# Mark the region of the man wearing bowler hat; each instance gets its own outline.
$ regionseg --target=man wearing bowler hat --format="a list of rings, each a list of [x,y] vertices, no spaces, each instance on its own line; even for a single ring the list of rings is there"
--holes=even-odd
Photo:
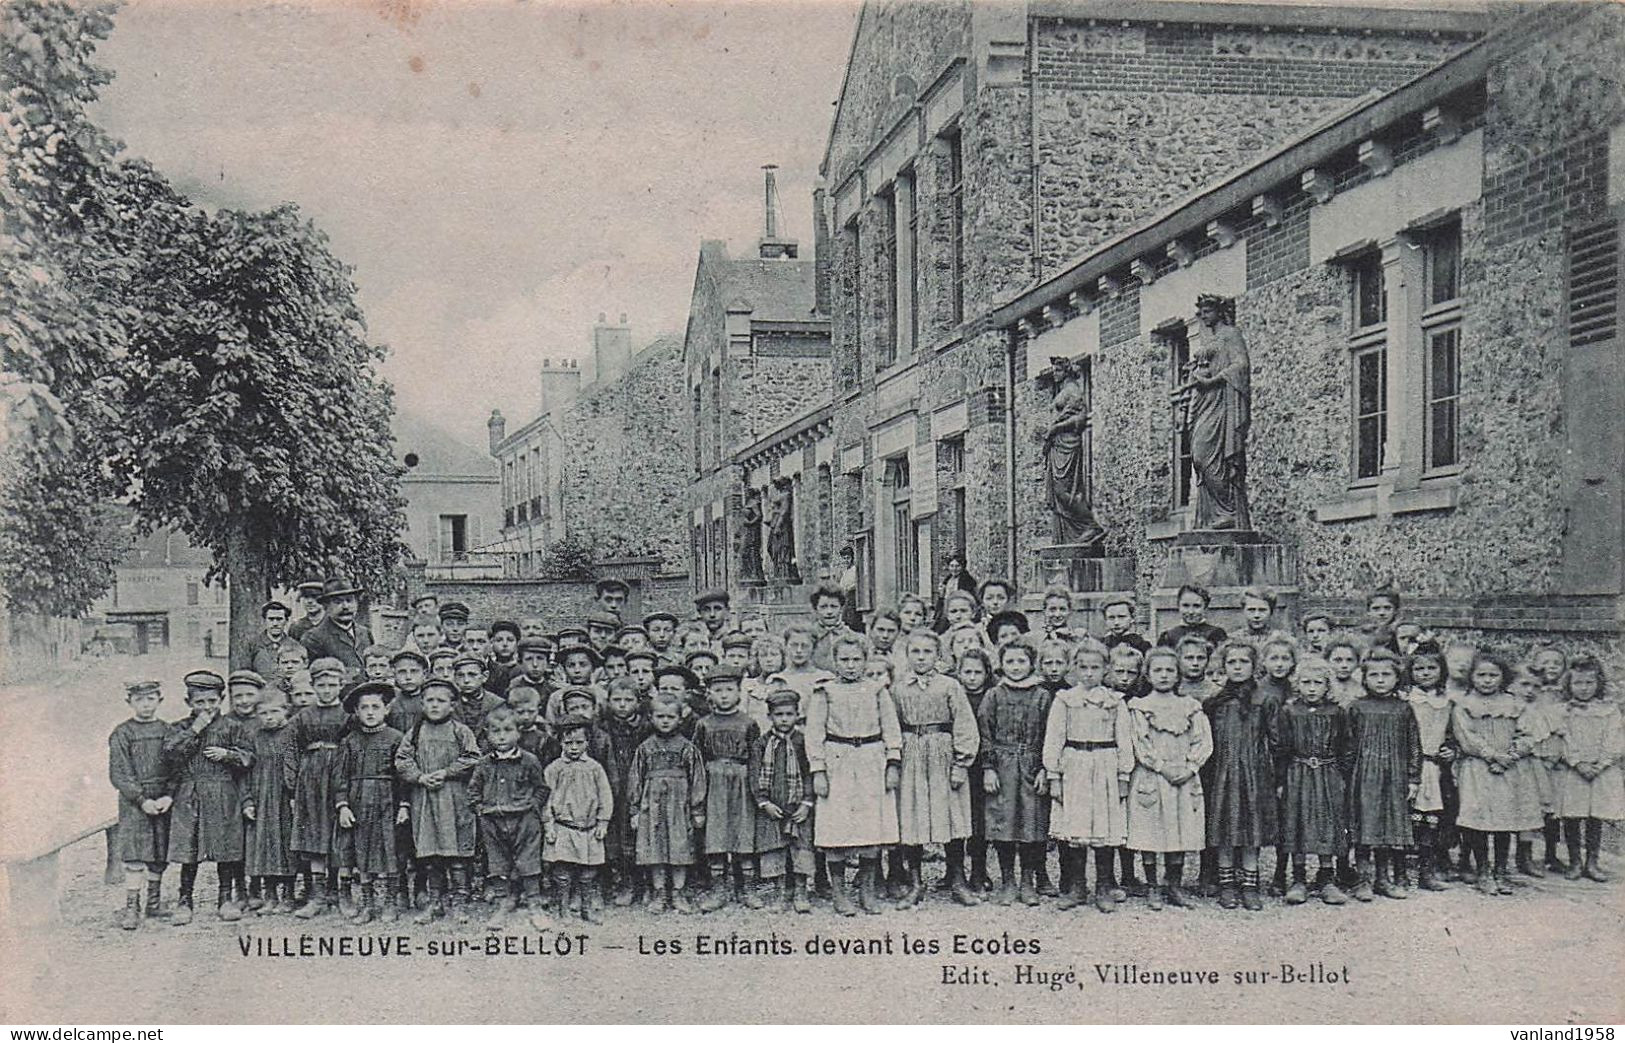
[[[325,615],[323,621],[305,633],[302,639],[312,661],[325,656],[337,659],[344,664],[349,677],[359,676],[363,669],[363,651],[375,643],[370,629],[357,620],[362,590],[347,579],[334,577],[327,580],[322,587],[321,600]]]
[[[312,579],[299,583],[295,589],[302,615],[300,619],[294,621],[288,628],[289,636],[302,641],[304,634],[322,622],[325,617],[325,612],[321,599],[324,584],[320,581]]]

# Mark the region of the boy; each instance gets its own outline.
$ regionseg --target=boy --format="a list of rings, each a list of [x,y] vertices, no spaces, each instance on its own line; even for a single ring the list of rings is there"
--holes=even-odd
[[[620,628],[614,636],[611,643],[607,644],[599,650],[601,654],[606,654],[609,648],[618,647],[628,650],[636,649],[643,650],[650,648],[650,645],[646,628],[638,624],[630,624]]]
[[[691,737],[694,724],[709,713],[710,708],[706,699],[704,682],[700,680],[694,672],[681,665],[663,665],[656,670],[655,692],[665,694],[677,699],[684,708],[684,723],[680,731],[687,737]]]
[[[420,619],[413,623],[411,631],[411,638],[406,647],[411,647],[425,655],[433,649],[441,646],[444,642],[441,627],[434,619]]]
[[[463,651],[489,661],[489,636],[486,628],[470,626],[464,633],[462,649]]]
[[[614,795],[605,769],[587,754],[591,719],[574,715],[561,723],[562,755],[545,768],[543,779],[548,794],[543,815],[546,860],[550,865],[560,918],[567,918],[579,902],[581,918],[590,923],[601,923],[601,893],[597,886],[600,869],[606,858],[605,843],[615,806]]]
[[[395,910],[401,859],[398,827],[409,822],[409,806],[398,797],[394,767],[403,735],[385,722],[395,689],[388,682],[366,681],[354,686],[342,701],[355,726],[339,743],[333,767],[334,808],[338,819],[334,855],[341,869],[349,869],[360,882],[360,898],[351,919],[360,925],[376,921],[384,910]]]
[[[700,650],[688,654],[684,660],[684,664],[698,679],[703,686],[711,671],[717,667],[719,660],[718,654],[712,651]]]
[[[454,716],[478,737],[483,737],[483,728],[486,715],[503,705],[502,699],[484,688],[486,677],[486,664],[484,659],[466,653],[456,656],[453,662],[453,681],[457,697],[454,702]]]
[[[142,917],[141,890],[145,880],[145,918],[162,919],[169,915],[161,906],[162,879],[169,845],[170,809],[174,802],[163,756],[164,744],[171,727],[156,716],[162,697],[159,681],[140,681],[127,686],[125,699],[133,716],[115,727],[109,737],[108,779],[119,794],[117,840],[124,871],[126,901],[118,923],[123,930],[136,930]]]
[[[612,643],[603,650],[603,682],[607,689],[608,682],[628,675],[627,657],[629,653],[627,649]]]
[[[518,672],[510,675],[508,683],[509,690],[518,683],[532,687],[545,694],[551,690],[552,645],[542,637],[524,637],[517,642],[517,654]]]
[[[642,622],[647,634],[649,648],[664,662],[675,662],[675,653],[673,642],[679,621],[673,613],[658,611],[646,615]]]
[[[511,710],[500,706],[491,712],[486,723],[491,752],[476,767],[469,785],[469,798],[475,809],[488,866],[486,882],[488,900],[497,904],[486,926],[499,930],[519,907],[518,890],[527,902],[539,901],[543,834],[540,813],[548,798],[542,765],[536,756],[518,747],[518,728]],[[547,926],[538,909],[533,922],[539,929]]]
[[[616,879],[604,882],[606,887],[613,885],[614,904],[619,907],[629,906],[637,899],[634,884],[636,878],[634,841],[630,831],[630,807],[625,795],[629,767],[637,748],[651,732],[634,682],[629,677],[609,681],[606,711],[602,720],[602,745],[594,755],[604,769],[610,781],[614,804],[609,832],[606,837],[606,864]]]
[[[1158,639],[1157,644],[1178,649],[1182,637],[1193,635],[1203,638],[1211,648],[1218,648],[1227,638],[1227,632],[1222,628],[1207,622],[1205,617],[1211,598],[1206,588],[1188,584],[1179,587],[1177,595],[1177,610],[1182,622],[1163,632]]]
[[[586,618],[587,642],[596,652],[610,643],[621,626],[621,622],[618,616],[602,611],[590,613]]]
[[[266,602],[261,606],[263,629],[249,645],[249,666],[263,677],[272,678],[277,676],[281,648],[286,643],[298,643],[288,635],[290,611],[286,604],[274,599]]]
[[[763,907],[760,899],[751,889],[755,849],[755,801],[748,767],[760,732],[756,722],[740,710],[742,673],[724,664],[714,669],[705,681],[712,712],[696,721],[692,739],[705,760],[707,805],[704,849],[710,862],[715,884],[700,908],[702,912],[715,912],[729,903],[729,869],[732,876],[732,898],[751,910]]]
[[[722,637],[722,653],[721,664],[739,672],[742,677],[749,666],[751,649],[755,640],[741,631],[734,631]]]
[[[990,578],[982,583],[977,593],[977,599],[984,617],[989,618],[1003,611],[1010,606],[1015,596],[1016,590],[1013,582],[1000,578]]]
[[[180,865],[180,893],[172,922],[178,927],[192,922],[193,893],[199,862],[217,863],[218,883],[217,914],[222,921],[240,921],[243,911],[233,892],[243,884],[244,831],[240,808],[240,785],[253,761],[253,739],[247,727],[231,716],[220,713],[225,680],[212,671],[200,670],[185,675],[186,699],[192,715],[171,727],[161,746],[165,771],[175,782],[167,860]]]
[[[313,919],[329,908],[329,868],[337,869],[333,855],[335,834],[332,769],[340,740],[350,726],[349,716],[340,701],[345,672],[344,664],[336,658],[322,657],[313,662],[310,673],[313,702],[290,719],[290,748],[284,760],[284,771],[293,787],[292,851],[310,866],[305,905],[293,914],[300,919]],[[335,881],[348,906],[349,875],[340,871]]]
[[[815,627],[812,662],[826,672],[834,669],[833,649],[835,641],[848,637],[859,637],[856,633],[847,627],[842,617],[846,602],[846,594],[839,586],[826,582],[816,588],[810,598],[815,620]]]
[[[1102,604],[1101,609],[1105,630],[1103,642],[1109,651],[1120,645],[1126,645],[1143,654],[1151,648],[1150,642],[1142,635],[1132,630],[1136,608],[1135,600],[1130,595],[1112,595]]]
[[[766,697],[772,729],[758,739],[753,754],[750,776],[758,815],[756,822],[756,843],[759,875],[764,881],[783,879],[783,906],[800,914],[811,913],[807,883],[815,868],[811,818],[815,798],[803,734],[799,727],[799,699],[793,691],[781,688]]]
[[[427,653],[428,669],[428,675],[430,679],[446,683],[453,683],[453,665],[459,653],[454,649],[446,646],[441,646],[431,650]]]
[[[301,618],[291,624],[288,629],[288,634],[296,640],[301,640],[306,633],[325,620],[326,615],[325,606],[321,599],[324,587],[323,582],[316,580],[308,580],[297,584],[296,594],[302,613]]]
[[[265,682],[261,675],[252,670],[239,670],[231,673],[228,679],[228,693],[231,715],[250,735],[257,730],[259,723],[255,712],[263,691]]]
[[[1306,644],[1306,655],[1324,657],[1328,649],[1333,631],[1332,619],[1325,612],[1312,612],[1305,615],[1302,623]]]
[[[474,857],[477,827],[468,799],[467,779],[482,757],[477,738],[468,727],[452,719],[453,687],[433,680],[422,688],[421,710],[397,748],[393,767],[410,803],[410,849],[426,880],[430,904],[413,922],[426,924],[443,914],[442,895],[449,900],[454,919],[461,924],[469,921],[463,905],[467,895],[467,860]],[[388,923],[396,919],[393,908],[385,908],[384,917]]]
[[[901,624],[895,609],[889,608],[881,608],[872,615],[867,635],[870,643],[872,657],[889,659],[893,657],[894,645],[901,633]]]
[[[489,629],[490,643],[488,659],[488,687],[499,693],[506,692],[511,678],[519,671],[518,644],[521,638],[519,625],[515,621],[503,619],[493,622]]]
[[[415,650],[407,648],[396,652],[390,661],[396,693],[388,712],[387,723],[398,731],[408,733],[422,716],[423,704],[423,692],[428,672],[428,662],[425,656]]]
[[[245,839],[245,868],[252,886],[248,908],[267,916],[294,911],[293,880],[297,868],[291,850],[291,789],[283,766],[291,745],[292,730],[287,727],[290,707],[279,688],[266,689],[256,708],[258,728],[253,732],[254,756],[243,798],[243,816],[247,823]]]
[[[449,602],[441,607],[438,613],[443,644],[457,651],[468,651],[463,646],[469,621],[470,614],[468,606],[460,602]]]
[[[1045,590],[1042,605],[1042,619],[1043,633],[1039,635],[1040,639],[1054,639],[1070,644],[1075,643],[1083,635],[1072,628],[1071,619],[1073,608],[1071,594],[1065,587],[1051,586]]]
[[[573,688],[593,688],[595,697],[600,694],[593,684],[594,673],[603,664],[600,654],[596,648],[589,644],[572,644],[560,647],[556,654],[558,662],[563,671],[565,684]],[[566,712],[559,700],[562,689],[550,698],[546,715],[549,725],[556,725],[562,721]],[[596,704],[593,709],[594,714],[599,708]]]
[[[513,713],[519,734],[519,746],[540,757],[550,738],[549,731],[541,722],[541,694],[536,688],[526,685],[518,685],[509,690],[506,704]]]
[[[706,630],[708,641],[714,645],[729,628],[727,622],[730,605],[730,599],[728,593],[718,590],[703,593],[694,599],[696,613]]]
[[[308,652],[302,644],[291,639],[285,641],[279,646],[277,657],[276,679],[279,683],[288,679],[297,673],[306,670],[308,666]]]
[[[520,640],[532,638],[543,638],[547,636],[546,621],[538,617],[526,617],[519,621],[520,633]]]
[[[629,652],[626,657],[628,676],[636,693],[640,708],[646,711],[655,685],[655,671],[658,665],[657,656],[652,652]]]
[[[363,665],[363,675],[366,680],[379,681],[389,681],[392,677],[391,659],[394,652],[385,645],[375,644],[367,647],[362,653]]]

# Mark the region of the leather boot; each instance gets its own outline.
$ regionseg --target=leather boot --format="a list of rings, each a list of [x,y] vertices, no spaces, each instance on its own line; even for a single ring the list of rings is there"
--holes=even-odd
[[[858,905],[866,912],[873,915],[878,915],[882,912],[878,881],[879,859],[870,859],[860,862]]]
[[[833,911],[840,916],[851,917],[855,916],[857,911],[850,897],[843,864],[832,863],[828,873]]]
[[[146,919],[169,919],[171,914],[169,910],[163,907],[161,901],[162,879],[154,880],[149,879],[146,883],[146,897],[144,915]]]
[[[1419,889],[1430,891],[1440,891],[1449,889],[1447,884],[1440,878],[1436,868],[1438,855],[1437,850],[1429,848],[1419,853]]]
[[[732,898],[731,890],[732,886],[728,878],[729,868],[725,863],[719,870],[711,874],[712,884],[708,892],[698,906],[701,913],[710,913],[719,911],[729,904]]]
[[[1084,869],[1087,858],[1087,849],[1062,848],[1062,857],[1076,864],[1077,868],[1070,870],[1069,887],[1062,892],[1056,905],[1058,911],[1068,911],[1086,903],[1088,899],[1088,891]],[[1097,877],[1097,893],[1102,889],[1102,881]]]
[[[327,886],[325,873],[319,872],[313,875],[306,898],[306,903],[293,914],[296,918],[307,920],[314,919],[327,909]]]
[[[757,875],[754,869],[747,868],[740,871],[740,875],[736,880],[737,899],[746,909],[759,910],[765,907],[762,899],[757,893]]]
[[[376,892],[378,920],[391,924],[399,922],[401,915],[399,904],[400,881],[394,874],[385,877],[375,885]]]
[[[360,884],[357,911],[353,919],[356,924],[363,925],[374,922],[378,918],[377,898],[379,885],[371,881],[365,881]]]
[[[1395,870],[1392,864],[1386,863],[1379,866],[1374,883],[1374,890],[1377,895],[1390,899],[1403,899],[1408,898],[1408,893],[1393,880],[1392,876]]]
[[[172,926],[185,926],[192,922],[194,914],[194,901],[193,894],[188,891],[183,891],[178,898],[171,922]]]
[[[126,890],[126,900],[125,905],[118,918],[118,925],[122,930],[133,931],[139,927],[141,918],[140,901],[140,891],[136,889]]]
[[[950,859],[947,878],[950,893],[954,901],[963,906],[974,906],[980,904],[980,898],[966,882],[963,865]]]
[[[1533,858],[1533,845],[1531,841],[1521,841],[1517,841],[1516,869],[1525,876],[1538,879],[1546,877],[1546,870]]]
[[[1039,905],[1041,901],[1040,889],[1038,884],[1036,868],[1023,867],[1020,871],[1020,883],[1018,889],[1018,899],[1022,904],[1034,907]]]
[[[425,892],[429,898],[423,908],[412,917],[412,923],[419,925],[426,925],[443,916],[445,912],[443,889],[444,885],[437,876],[431,875],[426,883]]]
[[[448,885],[446,913],[456,924],[469,924],[473,919],[472,896],[470,888],[470,873],[467,866],[451,868],[447,873]]]
[[[217,902],[217,917],[224,922],[235,922],[242,919],[242,911],[237,905],[233,895],[232,886],[229,881],[224,881],[219,884]]]
[[[902,912],[918,906],[923,898],[922,873],[921,864],[912,851],[906,855],[906,867],[902,891],[897,897],[896,908]]]
[[[797,875],[793,877],[791,904],[795,912],[799,914],[810,914],[812,910],[809,898],[806,877]]]
[[[1371,855],[1363,855],[1358,858],[1356,863],[1358,879],[1350,893],[1351,897],[1360,902],[1370,902],[1374,900],[1374,889],[1373,864]]]

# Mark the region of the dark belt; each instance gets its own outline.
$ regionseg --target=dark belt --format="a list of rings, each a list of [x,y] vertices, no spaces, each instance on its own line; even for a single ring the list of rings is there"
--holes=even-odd
[[[588,831],[596,829],[598,824],[596,821],[584,825],[558,820],[554,820],[555,825],[577,831]]]
[[[707,761],[712,762],[728,762],[742,764],[749,763],[745,757],[722,754],[716,754],[706,756]]]
[[[915,735],[934,734],[951,734],[952,728],[951,724],[937,723],[915,725],[901,725],[904,731]]]
[[[1089,750],[1115,749],[1118,745],[1115,740],[1100,741],[1066,740],[1065,745],[1068,749]]]
[[[1336,759],[1329,757],[1325,758],[1310,756],[1300,756],[1294,756],[1294,762],[1312,768],[1332,767],[1336,765]]]
[[[883,742],[883,736],[879,734],[860,736],[846,736],[830,734],[826,734],[825,739],[829,742],[854,747],[859,747]]]
[[[305,752],[310,752],[327,749],[334,750],[338,748],[339,744],[334,742],[318,741],[309,743],[305,746]]]

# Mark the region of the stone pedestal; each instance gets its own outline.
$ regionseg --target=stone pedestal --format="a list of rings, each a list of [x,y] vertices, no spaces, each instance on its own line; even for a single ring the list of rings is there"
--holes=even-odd
[[[1135,584],[1135,560],[1131,557],[1108,557],[1103,555],[1100,542],[1088,544],[1056,544],[1038,547],[1034,570],[1027,580],[1026,586],[1030,592],[1037,593],[1050,586],[1059,586],[1078,594],[1133,589]]]
[[[1190,584],[1207,589],[1211,595],[1208,620],[1231,631],[1242,627],[1241,594],[1250,586],[1265,586],[1274,591],[1278,599],[1277,614],[1286,628],[1295,617],[1298,592],[1298,565],[1295,545],[1271,542],[1264,535],[1252,530],[1193,530],[1178,534],[1159,573],[1151,604],[1151,633],[1157,633],[1179,621],[1176,609],[1178,587]]]

